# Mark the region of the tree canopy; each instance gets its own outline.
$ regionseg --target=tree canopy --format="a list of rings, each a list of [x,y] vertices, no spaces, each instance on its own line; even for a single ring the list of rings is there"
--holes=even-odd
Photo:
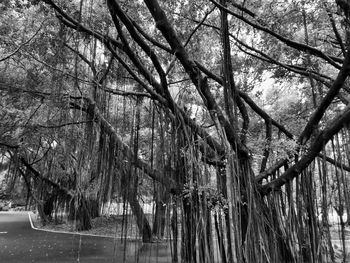
[[[0,3],[0,80],[1,106],[0,149],[3,167],[6,171],[4,191],[11,191],[16,184],[25,184],[28,199],[34,199],[44,221],[49,220],[55,209],[68,209],[70,216],[79,219],[81,230],[91,227],[90,218],[100,214],[107,203],[121,198],[129,204],[144,242],[154,241],[155,236],[164,238],[164,229],[168,227],[173,241],[174,261],[180,256],[184,262],[213,262],[214,258],[222,262],[335,262],[327,215],[333,207],[341,218],[342,233],[347,222],[343,222],[343,214],[350,216],[349,176],[350,168],[350,129],[349,87],[350,59],[349,47],[350,7],[349,1],[293,1],[234,1],[222,0],[174,1],[80,0],[68,1],[7,0]],[[142,201],[147,198],[155,203],[155,212],[151,222],[142,209]]]

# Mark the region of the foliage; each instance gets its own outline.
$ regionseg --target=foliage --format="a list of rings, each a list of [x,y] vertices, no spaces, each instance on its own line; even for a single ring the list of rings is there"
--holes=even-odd
[[[350,211],[350,199],[347,193],[348,185],[344,178],[348,175],[349,155],[346,145],[349,138],[348,76],[350,71],[348,48],[349,15],[345,6],[333,2],[307,1],[158,1],[154,0],[136,1],[51,1],[6,0],[1,3],[0,34],[0,80],[0,147],[7,150],[16,162],[16,169],[9,171],[13,178],[21,177],[43,218],[50,218],[54,210],[69,208],[69,216],[79,218],[79,228],[91,227],[90,216],[99,214],[107,203],[117,199],[129,203],[144,241],[152,241],[152,234],[161,235],[166,223],[171,227],[176,241],[179,233],[177,223],[181,223],[182,259],[189,262],[213,262],[215,252],[210,242],[219,239],[219,256],[222,261],[273,262],[287,262],[328,261],[318,251],[325,251],[332,257],[330,242],[315,219],[321,209],[324,215],[332,202]],[[143,199],[153,199],[155,204],[154,227],[153,231],[139,201]],[[195,253],[195,244],[199,244],[200,253]]]

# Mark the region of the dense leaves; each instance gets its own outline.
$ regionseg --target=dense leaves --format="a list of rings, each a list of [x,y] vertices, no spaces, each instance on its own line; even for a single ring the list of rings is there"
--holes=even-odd
[[[187,262],[213,262],[214,256],[223,262],[320,262],[335,261],[329,229],[322,229],[322,225],[328,225],[327,216],[322,217],[322,224],[315,221],[318,216],[328,214],[331,204],[341,214],[340,210],[350,212],[348,178],[349,154],[348,150],[350,113],[348,103],[349,97],[348,76],[350,71],[349,36],[349,11],[344,1],[210,1],[119,1],[115,0],[65,1],[8,1],[1,2],[0,33],[0,94],[0,146],[6,162],[16,163],[8,172],[13,178],[22,177],[28,193],[35,201],[44,221],[50,220],[53,213],[66,208],[70,218],[79,219],[78,229],[91,228],[90,217],[99,215],[107,203],[122,200],[130,205],[143,240],[148,242],[154,240],[154,236],[163,237],[166,223],[173,238],[176,261],[177,237],[181,237],[181,258]],[[154,204],[153,231],[141,205],[145,200]],[[8,180],[8,192],[17,186]],[[210,244],[217,239],[219,249]],[[200,249],[196,254],[196,243]]]

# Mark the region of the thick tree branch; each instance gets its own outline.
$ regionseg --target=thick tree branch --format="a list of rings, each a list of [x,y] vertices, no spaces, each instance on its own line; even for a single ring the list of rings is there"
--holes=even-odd
[[[336,161],[333,159],[320,153],[318,155],[319,158],[323,159],[332,164],[338,167],[339,168],[344,170],[350,172],[350,167],[338,161]]]
[[[238,141],[238,137],[230,122],[228,120],[223,114],[222,111],[217,103],[214,98],[210,91],[207,79],[205,77],[204,79],[200,86],[200,92],[204,98],[204,102],[211,115],[214,121],[217,118],[224,129],[228,140],[232,145],[237,146],[237,152],[240,158],[248,158],[249,156],[249,152],[245,145]]]
[[[90,121],[80,121],[78,122],[71,122],[63,123],[55,125],[34,125],[33,127],[47,128],[50,129],[61,128],[67,126],[74,125],[78,125],[92,122]]]
[[[110,43],[107,43],[107,47],[118,61],[127,71],[133,79],[143,87],[151,96],[151,97],[155,99],[162,104],[166,104],[167,102],[161,95],[157,93],[149,87],[148,86],[134,71],[125,61],[116,51]],[[153,85],[157,85],[157,83],[152,83]],[[137,64],[139,66],[143,66],[138,64]]]
[[[140,36],[134,26],[132,22],[124,12],[116,0],[107,0],[108,7],[113,20],[114,21],[119,33],[121,32],[121,30],[118,25],[116,25],[116,15],[120,19],[127,29],[131,36],[134,40],[151,60],[154,66],[157,71],[161,81],[163,88],[167,87],[166,75],[156,54],[153,50]],[[126,45],[125,40],[124,41],[124,45]]]
[[[260,187],[260,191],[262,195],[266,195],[272,191],[277,190],[288,182],[292,180],[302,172],[319,154],[327,142],[346,125],[350,123],[350,106],[347,106],[343,112],[330,123],[326,127],[323,131],[319,132],[319,133],[312,142],[306,154],[297,162],[278,178]]]
[[[63,23],[69,27],[74,29],[79,32],[83,32],[94,37],[103,43],[110,42],[115,46],[122,50],[123,48],[122,44],[116,40],[112,38],[107,35],[104,35],[88,28],[83,25],[68,15],[59,7],[51,0],[42,0],[49,5],[59,14],[58,17]]]
[[[338,75],[329,91],[323,99],[318,107],[312,115],[303,130],[298,139],[298,143],[302,145],[306,143],[309,139],[315,129],[318,125],[324,114],[327,109],[339,92],[350,73],[350,54],[349,50],[346,56],[342,67],[338,74]]]
[[[217,105],[210,92],[207,86],[209,84],[203,78],[195,62],[191,60],[183,45],[180,41],[173,27],[172,27],[163,10],[159,5],[158,1],[154,0],[144,0],[147,6],[156,23],[156,26],[160,31],[171,47],[174,53],[179,60],[182,65],[194,84],[206,105],[209,103],[209,107],[215,107],[208,110],[213,114],[213,111],[220,117],[219,120],[224,128],[229,140],[231,144],[235,146],[242,157],[245,156],[249,156],[249,153],[245,146],[241,144],[233,128],[230,124]]]
[[[74,192],[64,187],[63,187],[49,179],[43,176],[31,165],[30,165],[24,157],[20,157],[20,160],[23,164],[34,176],[36,178],[47,183],[51,186],[61,191],[65,194],[71,197],[75,196],[74,195]]]
[[[116,89],[106,88],[99,86],[100,89],[110,94],[127,97],[143,97],[152,98],[152,96],[148,93],[144,92],[140,92],[124,91]]]
[[[74,102],[75,101],[71,102],[71,107],[78,108],[84,111],[89,115],[93,117],[100,125],[102,130],[103,130],[111,136],[116,143],[117,148],[121,150],[126,161],[127,160],[135,160],[134,165],[138,168],[143,171],[151,178],[162,184],[169,189],[178,187],[172,179],[167,177],[159,171],[152,168],[145,162],[137,157],[135,157],[133,152],[128,145],[125,144],[119,136],[115,129],[103,116],[92,100],[88,98],[84,98],[85,105],[82,109],[80,105],[79,105]]]
[[[298,66],[290,65],[285,64],[274,59],[270,56],[261,51],[246,44],[242,41],[235,37],[235,36],[231,35],[231,39],[232,38],[240,45],[260,55],[262,58],[256,56],[258,59],[263,60],[269,63],[277,65],[286,69],[290,71],[301,75],[307,77],[311,77],[328,87],[332,85],[328,82],[333,79],[325,75],[321,74],[309,69]],[[242,48],[241,51],[245,52]]]
[[[268,177],[272,175],[279,169],[283,166],[288,163],[288,161],[287,159],[283,159],[278,161],[274,164],[274,165],[270,167],[266,170],[261,173],[257,176],[255,178],[257,183],[261,183],[263,179],[267,179]]]
[[[337,28],[336,25],[334,18],[326,3],[324,3],[325,8],[328,16],[334,33],[337,40],[339,44],[341,49],[344,56],[346,55],[346,49],[341,37]]]
[[[231,5],[235,7],[245,13],[254,18],[258,17],[256,15],[256,14],[251,11],[243,6],[243,4],[236,4],[234,0],[233,2],[232,0],[230,1],[230,5]]]
[[[105,43],[107,47],[112,53],[114,57],[118,60],[129,73],[145,90],[151,94],[152,98],[157,99],[162,105],[166,107],[170,107],[174,112],[176,111],[182,115],[185,122],[191,129],[207,142],[209,146],[213,148],[219,155],[222,153],[222,147],[217,143],[215,139],[210,136],[207,132],[196,124],[183,110],[179,109],[173,101],[170,102],[158,93],[149,88],[135,73],[125,61],[125,59],[121,58],[117,53],[113,46],[116,42],[109,38],[101,38],[99,34],[94,32],[90,30],[85,31],[85,33],[90,34]],[[132,62],[150,84],[150,85],[154,87],[160,91],[162,88],[158,82],[154,79],[152,75],[137,58],[130,53],[131,54]],[[68,22],[66,19],[61,20],[68,26],[74,29],[79,31],[79,27]],[[117,48],[121,48],[122,44],[118,42]],[[129,47],[122,47],[122,50],[124,51]]]
[[[185,42],[184,47],[186,47],[190,41],[192,37],[197,31],[204,23],[208,16],[214,11],[215,7],[210,10],[210,11],[205,14],[202,20],[201,20],[190,34],[186,41]],[[173,58],[166,71],[166,74],[168,74],[174,66],[175,65],[176,57],[177,56],[173,56]]]
[[[129,18],[132,22],[135,28],[139,31],[142,36],[155,46],[171,54],[172,54],[172,49],[167,46],[161,43],[152,37],[147,33],[135,22],[130,18]]]
[[[271,119],[271,123],[287,136],[288,138],[293,139],[293,134],[290,133],[284,126],[280,124],[272,118],[262,109],[251,99],[249,95],[241,91],[239,91],[239,95],[251,108],[251,109],[264,119]],[[203,65],[198,62],[196,62],[197,65],[200,70],[210,78],[214,80],[220,84],[221,86],[223,83],[223,79],[219,76],[216,75],[207,69]]]
[[[126,37],[118,20],[115,16],[111,17],[113,18],[114,24],[122,41],[124,47],[123,51],[124,50],[126,54],[134,65],[142,75],[149,83],[150,85],[154,87],[156,91],[159,95],[164,97],[166,89],[165,90],[166,84],[166,83],[162,82],[162,86],[153,75],[146,67],[142,62],[134,51],[129,44],[129,42]],[[170,99],[169,95],[166,99]]]
[[[261,51],[248,45],[236,37],[232,34],[230,34],[230,38],[234,39],[238,48],[243,52],[262,61],[280,66],[290,71],[301,75],[307,77],[311,77],[328,87],[332,86],[331,85],[330,81],[335,81],[331,77],[312,70],[307,68],[296,65],[289,65],[276,60],[272,58],[272,57]],[[203,23],[204,26],[215,29],[215,30],[220,31],[220,28],[214,25]],[[348,100],[339,94],[338,97],[345,104],[349,104]],[[260,57],[242,48],[244,47],[260,55]],[[195,19],[185,18],[197,23],[201,22]]]

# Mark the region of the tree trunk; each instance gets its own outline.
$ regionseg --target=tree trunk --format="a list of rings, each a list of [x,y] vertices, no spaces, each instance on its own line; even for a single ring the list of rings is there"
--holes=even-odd
[[[165,188],[160,185],[158,186],[158,190],[156,193],[156,203],[155,212],[152,231],[153,235],[158,237],[159,238],[163,238],[164,236],[165,227],[166,219],[166,211],[169,198],[169,194],[166,190]]]
[[[197,212],[196,213],[197,207],[195,203],[195,195],[193,192],[193,196],[183,199],[183,214],[182,235],[183,239],[182,246],[182,259],[185,262],[190,262],[197,263],[196,250],[196,234],[197,230],[196,225],[197,220],[196,216]]]
[[[100,206],[98,200],[89,198],[87,201],[88,208],[90,215],[92,219],[100,216]]]
[[[43,205],[43,212],[45,213],[46,219],[47,217],[50,221],[52,218],[52,213],[54,208],[54,204],[56,197],[53,193],[52,196],[51,194],[47,200],[46,199]]]
[[[143,211],[143,210],[138,201],[136,195],[133,194],[129,194],[128,199],[131,209],[136,218],[136,222],[140,233],[141,233],[142,237],[142,242],[147,243],[148,243],[153,241],[152,236],[152,231],[150,225],[146,216]]]
[[[87,200],[82,196],[75,197],[75,198],[69,202],[69,212],[68,219],[73,220],[74,220],[76,230],[80,231],[89,230],[92,228],[91,220],[91,216],[90,214]]]
[[[128,164],[127,165],[125,165],[129,167],[122,166],[118,166],[123,170],[122,174],[121,183],[121,188],[123,192],[122,195],[125,201],[129,202],[133,214],[136,218],[136,223],[140,233],[142,237],[142,241],[146,243],[153,241],[152,236],[152,230],[150,226],[149,222],[137,198],[137,188],[138,182],[136,173],[137,171],[135,167],[135,169]]]

